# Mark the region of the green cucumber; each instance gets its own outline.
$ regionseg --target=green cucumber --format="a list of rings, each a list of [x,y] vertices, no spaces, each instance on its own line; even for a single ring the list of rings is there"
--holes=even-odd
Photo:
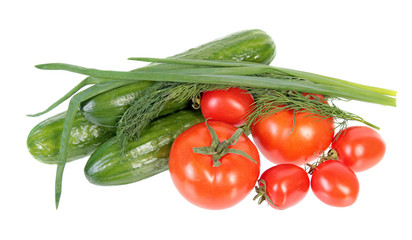
[[[171,58],[191,59],[214,60],[230,60],[254,62],[268,64],[274,59],[276,52],[276,47],[271,37],[261,30],[257,29],[250,30],[246,30],[232,34],[189,50],[183,53],[174,56]]]
[[[213,60],[228,60],[245,61],[269,64],[275,56],[276,52],[276,47],[271,37],[261,30],[255,29],[253,30],[247,30],[235,33],[225,37],[188,50],[188,51],[173,56],[170,58]],[[145,89],[154,83],[147,81],[137,83],[131,84],[102,93],[82,103],[80,107],[80,110],[85,118],[95,124],[105,126],[115,126],[118,121],[127,108],[132,104],[134,100],[140,96]],[[174,68],[181,68],[183,65],[163,64],[148,64],[150,65],[134,70],[145,71],[150,71]],[[184,108],[188,104],[185,102],[176,103],[172,101],[164,110],[160,115],[164,115]]]
[[[168,158],[171,146],[176,137],[185,130],[196,124],[205,121],[200,111],[190,110],[183,110],[178,112],[156,119],[144,129],[139,139],[129,143],[124,153],[121,148],[115,137],[100,146],[90,157],[86,165],[84,170],[86,178],[92,183],[98,185],[119,185],[131,183],[144,179],[164,171],[168,169]]]
[[[126,85],[100,94],[92,98],[85,101],[80,104],[80,112],[83,114],[84,118],[92,123],[102,126],[110,127],[114,127],[128,107],[132,104],[134,100],[141,96],[146,88],[152,86],[155,82],[145,81],[139,81],[141,82]],[[168,103],[159,115],[162,116],[182,109],[188,106],[188,102],[184,101],[185,102],[172,102]]]
[[[60,148],[60,140],[66,114],[66,112],[63,112],[47,119],[41,122],[32,129],[27,138],[27,146],[30,153],[33,157],[41,162],[49,164],[56,164]],[[114,136],[115,136],[115,129],[95,125],[84,119],[82,115],[78,113],[75,118],[74,122],[74,126],[71,132],[67,160],[71,161],[88,156],[94,151],[103,143]]]

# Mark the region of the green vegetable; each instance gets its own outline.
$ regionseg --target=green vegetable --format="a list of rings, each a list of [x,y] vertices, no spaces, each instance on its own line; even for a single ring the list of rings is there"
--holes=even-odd
[[[138,181],[162,172],[168,169],[168,157],[171,146],[175,138],[182,132],[191,126],[204,121],[200,111],[188,110],[183,110],[158,119],[148,125],[143,131],[139,139],[129,143],[125,152],[123,154],[121,148],[114,137],[102,145],[91,155],[85,167],[84,171],[87,178],[90,182],[99,185],[115,185],[126,184]]]
[[[41,162],[49,164],[56,164],[58,160],[58,156],[60,148],[61,134],[63,130],[64,120],[66,116],[66,112],[63,112],[47,119],[41,122],[32,129],[27,138],[27,146],[29,151],[33,157]],[[93,124],[84,119],[82,115],[79,112],[74,119],[73,128],[70,134],[70,138],[68,146],[68,150],[67,161],[71,161],[82,158],[91,154],[99,146],[115,135],[115,129],[104,127]]]
[[[143,95],[146,89],[154,84],[154,82],[146,81],[142,81],[132,84],[128,84],[102,93],[85,101],[80,104],[80,110],[86,120],[97,125],[111,127],[115,127],[116,124],[130,105],[137,99]],[[163,116],[182,109],[188,106],[188,101],[174,101],[172,102],[168,102],[163,110],[157,116]]]

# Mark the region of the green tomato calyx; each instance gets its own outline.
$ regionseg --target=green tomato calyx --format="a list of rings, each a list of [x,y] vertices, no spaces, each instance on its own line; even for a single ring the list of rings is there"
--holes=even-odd
[[[255,186],[256,196],[252,199],[254,200],[258,199],[258,203],[259,205],[264,201],[266,200],[268,203],[272,205],[276,208],[280,210],[282,210],[282,208],[281,208],[274,203],[267,194],[266,187],[267,189],[267,186],[265,180],[261,179],[258,180],[258,186]],[[259,184],[260,182],[262,185]]]
[[[217,167],[221,165],[220,159],[224,156],[229,153],[237,154],[247,158],[257,164],[257,162],[253,158],[243,151],[233,148],[228,147],[235,145],[243,133],[243,130],[239,127],[232,136],[228,140],[224,140],[220,142],[216,133],[214,129],[208,124],[206,119],[205,123],[210,133],[212,138],[212,142],[210,146],[200,147],[194,147],[192,152],[207,155],[212,155],[213,167]]]

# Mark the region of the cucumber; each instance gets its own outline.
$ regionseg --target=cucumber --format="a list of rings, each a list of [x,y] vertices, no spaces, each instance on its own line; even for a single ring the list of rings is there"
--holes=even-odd
[[[85,101],[80,104],[80,111],[86,120],[97,125],[109,127],[114,127],[128,107],[132,104],[134,100],[141,96],[146,88],[152,86],[155,82],[145,81],[139,81],[141,82],[126,85],[100,94],[92,98]],[[187,100],[182,102],[172,102],[168,103],[159,115],[162,116],[182,109],[188,106]]]
[[[247,30],[235,33],[225,37],[188,50],[188,51],[172,56],[171,58],[201,59],[206,60],[230,60],[255,62],[269,64],[275,56],[276,52],[276,47],[271,37],[261,30],[255,29],[251,30]],[[137,98],[140,96],[145,89],[154,83],[145,81],[131,84],[100,94],[82,103],[80,107],[80,110],[85,118],[95,124],[105,126],[114,126],[125,111],[133,102]],[[145,71],[150,71],[182,67],[182,65],[164,64],[148,64],[150,65],[134,70]],[[172,101],[165,109],[162,115],[178,110],[182,109],[188,104],[185,102],[176,103]]]
[[[60,148],[60,140],[63,129],[64,121],[66,116],[66,112],[63,112],[47,119],[41,122],[32,129],[27,138],[27,146],[30,153],[33,157],[41,162],[49,164],[56,164]],[[115,136],[115,129],[95,125],[84,119],[82,115],[79,112],[75,117],[73,128],[70,135],[70,140],[69,144],[67,161],[71,161],[88,156],[99,146],[106,141]]]
[[[119,185],[131,183],[144,179],[164,171],[168,169],[168,158],[171,146],[176,137],[186,129],[196,124],[205,121],[200,111],[190,110],[184,110],[156,119],[144,129],[139,139],[129,143],[125,151],[122,151],[115,137],[109,140],[98,148],[90,157],[84,169],[85,177],[92,183],[98,185]]]
[[[261,30],[257,29],[250,30],[246,30],[238,32],[205,44],[174,56],[172,58],[213,60],[230,60],[254,62],[268,64],[273,60],[276,54],[276,46],[271,37]]]

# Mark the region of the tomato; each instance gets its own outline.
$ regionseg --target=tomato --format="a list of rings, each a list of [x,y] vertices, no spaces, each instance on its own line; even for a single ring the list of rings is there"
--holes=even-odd
[[[178,136],[174,142],[171,149],[169,159],[169,171],[174,184],[183,197],[193,204],[203,208],[212,209],[221,209],[231,207],[246,197],[254,187],[260,172],[260,163],[258,150],[255,146],[243,133],[235,144],[228,147],[243,151],[256,161],[256,163],[245,157],[238,154],[229,153],[220,158],[220,166],[214,166],[212,156],[193,152],[193,148],[210,146],[212,141],[211,135],[205,123],[201,123],[191,127]],[[237,129],[236,127],[224,122],[210,120],[206,123],[215,130],[218,138],[221,142],[230,138]]]
[[[345,207],[353,204],[356,200],[358,196],[359,190],[359,182],[357,177],[353,171],[341,162],[336,160],[327,160],[319,165],[313,172],[311,180],[311,187],[313,192],[319,200],[329,205],[339,207]]]
[[[270,198],[269,205],[276,209],[285,209],[290,207],[296,204],[302,200],[306,195],[310,187],[310,183],[308,175],[304,169],[293,164],[280,164],[266,170],[261,176],[259,180],[259,189],[263,188],[265,191],[264,193],[266,197]],[[264,180],[264,183],[261,181]]]
[[[228,89],[203,92],[200,105],[203,116],[207,119],[217,120],[229,123],[235,126],[240,126],[245,122],[248,115],[253,108],[254,100],[251,94],[245,90],[238,88],[230,88]]]
[[[321,117],[307,112],[297,112],[295,118],[293,110],[282,110],[273,114],[258,121],[251,126],[251,131],[254,141],[258,148],[266,158],[276,164],[289,163],[300,165],[313,160],[324,152],[332,142],[334,133],[334,126],[332,118],[321,119]]]
[[[332,148],[336,150],[338,154],[338,160],[342,161],[346,165],[356,172],[364,171],[374,166],[380,162],[383,157],[385,153],[386,147],[385,143],[381,137],[378,132],[371,128],[362,126],[358,126],[354,127],[350,127],[343,131],[332,144]]]

